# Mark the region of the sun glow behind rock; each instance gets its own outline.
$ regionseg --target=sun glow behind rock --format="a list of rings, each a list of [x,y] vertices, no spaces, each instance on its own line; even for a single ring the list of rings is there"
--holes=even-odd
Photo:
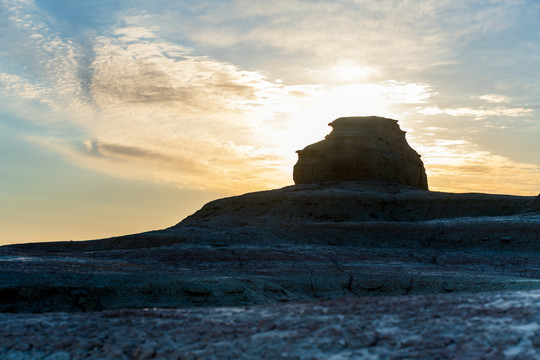
[[[397,105],[423,103],[429,96],[429,87],[422,84],[411,84],[394,81],[376,83],[347,84],[324,87],[313,87],[299,97],[291,96],[285,99],[279,95],[280,100],[288,100],[278,106],[277,101],[267,106],[262,106],[257,115],[267,119],[256,130],[257,136],[261,138],[272,153],[278,155],[283,159],[283,163],[278,169],[281,173],[286,174],[289,182],[292,168],[296,160],[295,151],[304,147],[309,144],[323,139],[330,130],[328,123],[339,117],[346,116],[368,116],[375,115],[392,118],[398,118],[399,113],[391,109]]]

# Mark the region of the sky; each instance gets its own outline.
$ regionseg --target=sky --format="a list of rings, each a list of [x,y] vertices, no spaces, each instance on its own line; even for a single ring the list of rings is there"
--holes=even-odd
[[[229,0],[114,0],[0,0],[0,244],[42,241],[95,239],[163,228],[174,225],[212,199],[292,185],[292,169],[297,157],[295,151],[321,139],[331,130],[326,124],[341,116],[377,115],[397,119],[412,147],[423,157],[431,190],[536,195],[540,192],[540,2],[534,0]]]

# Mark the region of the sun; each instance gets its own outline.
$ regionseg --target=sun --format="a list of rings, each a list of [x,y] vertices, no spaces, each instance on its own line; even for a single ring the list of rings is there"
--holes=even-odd
[[[367,77],[368,76],[378,72],[378,71],[370,67],[354,65],[349,63],[344,63],[337,66],[332,67],[329,72],[332,77],[337,80],[347,82],[356,82]]]

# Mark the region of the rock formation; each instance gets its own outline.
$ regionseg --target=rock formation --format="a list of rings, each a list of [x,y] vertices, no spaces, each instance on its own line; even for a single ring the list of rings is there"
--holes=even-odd
[[[404,184],[427,190],[428,186],[425,170],[419,154],[410,147],[405,138],[405,132],[400,129],[396,120],[373,116],[369,117],[345,117],[339,118],[329,124],[333,128],[332,132],[321,141],[308,146],[301,150],[297,151],[299,157],[298,161],[294,167],[293,178],[296,184],[310,184],[326,182],[368,180]]]
[[[349,181],[332,183],[296,185],[274,190],[257,192],[215,200],[205,205],[198,211],[177,224],[174,228],[182,228],[186,226],[211,226],[217,228],[255,226],[278,226],[288,224],[324,223],[403,222],[417,222],[467,217],[472,218],[488,216],[510,216],[529,211],[536,211],[533,204],[534,196],[520,196],[466,193],[460,194],[426,191],[406,185],[368,183],[361,181]]]
[[[468,193],[460,194],[427,191],[426,177],[419,156],[408,145],[395,120],[372,118],[341,118],[330,124],[335,128],[328,138],[301,151],[295,173],[296,182],[334,181],[296,185],[215,200],[171,228],[100,240],[19,244],[0,247],[0,359],[61,358],[101,359],[107,357],[236,359],[277,358],[365,358],[367,353],[379,358],[537,358],[539,338],[536,324],[540,322],[540,241],[540,197]]]

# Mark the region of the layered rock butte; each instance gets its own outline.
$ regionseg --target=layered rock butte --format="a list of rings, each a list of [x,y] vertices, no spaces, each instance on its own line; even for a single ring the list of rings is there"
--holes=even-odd
[[[45,358],[64,351],[63,357],[103,358],[115,353],[118,358],[301,358],[356,358],[381,356],[385,358],[481,358],[487,354],[493,357],[534,358],[539,335],[531,335],[532,322],[540,321],[535,300],[540,294],[540,197],[467,193],[459,194],[427,191],[427,182],[420,156],[411,149],[395,120],[376,117],[339,118],[330,124],[334,130],[325,140],[302,149],[294,173],[295,186],[214,200],[169,229],[91,241],[22,244],[0,247],[0,358]],[[62,324],[61,330],[53,332],[43,330]],[[191,324],[184,332],[173,330]],[[133,332],[131,323],[143,330]]]
[[[428,189],[427,178],[424,167],[419,155],[410,147],[405,138],[405,132],[400,129],[396,120],[373,116],[369,117],[345,117],[339,118],[329,124],[333,129],[331,133],[324,140],[308,146],[302,150],[297,151],[299,158],[297,163],[294,167],[293,177],[295,184],[306,184],[341,181],[367,180],[394,183],[413,186],[424,190]]]

